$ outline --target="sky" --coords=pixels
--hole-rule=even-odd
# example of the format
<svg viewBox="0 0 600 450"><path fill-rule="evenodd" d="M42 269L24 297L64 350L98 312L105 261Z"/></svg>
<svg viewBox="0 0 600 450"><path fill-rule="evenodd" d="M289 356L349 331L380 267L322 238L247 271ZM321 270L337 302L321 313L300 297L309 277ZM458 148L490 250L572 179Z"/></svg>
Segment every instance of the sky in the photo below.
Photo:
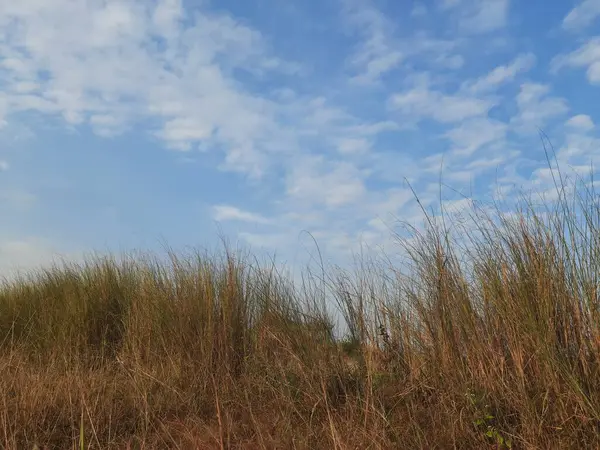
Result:
<svg viewBox="0 0 600 450"><path fill-rule="evenodd" d="M360 248L391 248L391 230L399 220L411 222L422 217L413 190L426 208L442 201L447 208L463 209L470 199L508 197L525 188L544 192L553 186L540 136L541 129L555 146L558 165L578 173L588 171L600 155L600 0L221 0L0 0L0 272L36 266L58 255L69 258L91 251L160 250L166 243L174 248L218 246L221 237L294 265L317 242L323 256L342 262Z"/></svg>

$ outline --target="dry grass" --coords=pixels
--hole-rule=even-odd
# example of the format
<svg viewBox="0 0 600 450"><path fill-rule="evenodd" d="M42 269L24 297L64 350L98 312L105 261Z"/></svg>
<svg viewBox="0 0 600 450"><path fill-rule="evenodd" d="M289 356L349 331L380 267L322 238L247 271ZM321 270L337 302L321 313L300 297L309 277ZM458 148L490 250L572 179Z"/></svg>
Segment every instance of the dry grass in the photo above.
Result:
<svg viewBox="0 0 600 450"><path fill-rule="evenodd" d="M519 449L600 448L600 316L598 293L600 270L600 209L595 192L584 187L562 196L545 209L528 202L517 214L506 215L473 208L469 229L431 217L427 229L402 242L410 263L402 275L379 264L363 264L353 276L332 270L327 280L314 280L299 289L273 270L263 270L248 257L226 252L221 256L195 254L163 261L150 257L94 259L84 266L58 266L6 284L0 291L0 448L38 448L361 449L510 448ZM349 333L337 339L324 303L323 285L337 300Z"/></svg>

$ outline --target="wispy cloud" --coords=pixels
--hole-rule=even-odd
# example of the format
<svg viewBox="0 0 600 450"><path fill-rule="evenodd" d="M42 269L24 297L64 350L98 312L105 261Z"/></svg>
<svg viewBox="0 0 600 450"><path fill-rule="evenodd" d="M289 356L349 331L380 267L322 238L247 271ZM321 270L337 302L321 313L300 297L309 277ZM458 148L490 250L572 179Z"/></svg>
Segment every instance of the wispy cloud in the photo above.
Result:
<svg viewBox="0 0 600 450"><path fill-rule="evenodd" d="M463 29L471 33L485 33L503 28L507 24L509 9L509 0L480 0L473 3L473 5L459 22Z"/></svg>
<svg viewBox="0 0 600 450"><path fill-rule="evenodd" d="M588 131L594 129L595 125L591 117L587 115L583 114L579 114L574 116L567 120L566 125L571 128L584 131Z"/></svg>
<svg viewBox="0 0 600 450"><path fill-rule="evenodd" d="M369 1L361 0L341 0L343 16L349 28L360 37L354 51L348 60L349 66L352 72L350 82L354 84L369 85L380 82L382 77L387 75L396 70L404 64L410 64L415 58L426 57L422 60L434 66L455 69L462 67L464 60L460 54L452 53L456 50L457 44L454 40L435 39L427 33L420 33L407 37L398 32L396 24L388 18ZM426 14L426 8L421 4L416 4L411 12L411 16Z"/></svg>
<svg viewBox="0 0 600 450"><path fill-rule="evenodd" d="M213 207L213 216L216 221L237 221L264 224L269 224L270 220L259 214L254 213L242 210L236 207L228 205L217 205Z"/></svg>
<svg viewBox="0 0 600 450"><path fill-rule="evenodd" d="M421 85L407 91L398 93L393 95L390 100L390 104L392 108L399 111L410 119L417 120L421 118L429 118L444 123L448 123L459 122L472 117L485 115L493 105L493 102L487 99L464 95L460 93L454 94L446 94L442 92L429 89L428 85Z"/></svg>
<svg viewBox="0 0 600 450"><path fill-rule="evenodd" d="M594 23L600 15L600 1L596 0L581 0L567 15L562 22L563 28L564 28L570 31L577 31L588 27Z"/></svg>
<svg viewBox="0 0 600 450"><path fill-rule="evenodd" d="M596 37L590 39L576 50L566 55L558 55L552 62L552 67L555 72L564 67L573 67L578 68L585 67L588 81L593 84L600 84L600 37Z"/></svg>
<svg viewBox="0 0 600 450"><path fill-rule="evenodd" d="M328 161L321 157L312 157L299 161L289 175L287 182L287 193L293 201L314 204L321 204L332 208L342 206L360 201L364 195L366 191L363 181L364 176L354 165L341 161Z"/></svg>
<svg viewBox="0 0 600 450"><path fill-rule="evenodd" d="M498 30L506 26L508 20L509 8L510 4L509 0L441 0L438 5L442 12L450 13L456 15L458 25L461 31L470 34L480 34Z"/></svg>
<svg viewBox="0 0 600 450"><path fill-rule="evenodd" d="M459 126L448 131L446 135L453 144L453 149L454 153L460 156L470 156L486 144L496 142L505 138L507 130L507 125L503 122L492 120L485 118L476 118L465 122Z"/></svg>
<svg viewBox="0 0 600 450"><path fill-rule="evenodd" d="M534 83L523 83L516 98L518 109L518 113L511 120L511 124L519 131L525 133L536 133L539 129L544 127L550 119L563 115L569 110L566 100L562 98L550 96L550 86L544 84Z"/></svg>
<svg viewBox="0 0 600 450"><path fill-rule="evenodd" d="M30 111L61 116L71 125L89 123L99 135L116 135L143 121L152 120L156 125L156 135L172 148L185 149L200 144L221 148L226 152L225 168L255 175L263 173L261 153L267 150L263 144L276 126L276 106L268 99L245 91L236 81L233 71L242 70L257 76L290 71L290 64L271 55L260 32L246 26L227 15L198 11L191 21L182 22L183 6L179 1L167 0L152 3L130 2L76 2L61 0L50 5L42 0L33 0L23 3L6 3L0 16L0 26L9 32L0 47L4 57L0 74L6 93L3 103L5 112Z"/></svg>
<svg viewBox="0 0 600 450"><path fill-rule="evenodd" d="M486 75L472 82L465 82L463 86L465 90L475 94L485 93L496 89L503 84L514 80L519 73L526 72L534 66L536 59L532 53L519 55L514 61L507 65L501 65L495 68Z"/></svg>
<svg viewBox="0 0 600 450"><path fill-rule="evenodd" d="M358 69L359 73L350 79L356 83L371 83L378 80L383 75L395 68L401 63L405 56L396 43L393 34L393 23L386 18L381 12L372 6L369 2L361 0L344 0L342 4L344 15L350 27L360 34L362 38L360 43L349 61L351 66Z"/></svg>

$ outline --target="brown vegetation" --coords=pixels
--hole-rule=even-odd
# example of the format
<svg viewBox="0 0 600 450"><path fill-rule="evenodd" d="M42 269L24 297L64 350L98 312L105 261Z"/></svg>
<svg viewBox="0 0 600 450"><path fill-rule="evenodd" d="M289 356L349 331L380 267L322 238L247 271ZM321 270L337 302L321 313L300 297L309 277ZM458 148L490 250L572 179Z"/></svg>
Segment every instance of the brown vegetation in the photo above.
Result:
<svg viewBox="0 0 600 450"><path fill-rule="evenodd" d="M432 221L423 234L415 232L402 248L410 261L401 274L380 264L364 266L352 276L334 270L329 277L294 287L274 271L263 271L239 255L175 257L167 263L151 258L95 259L83 266L60 266L5 284L0 293L0 448L87 448L408 449L543 449L600 447L600 313L598 295L600 268L600 210L595 193L584 187L569 203L561 196L557 208L542 210L530 203L515 216L475 208L471 213L478 228L459 230ZM345 320L343 337L333 332L333 315L325 303L334 297Z"/></svg>

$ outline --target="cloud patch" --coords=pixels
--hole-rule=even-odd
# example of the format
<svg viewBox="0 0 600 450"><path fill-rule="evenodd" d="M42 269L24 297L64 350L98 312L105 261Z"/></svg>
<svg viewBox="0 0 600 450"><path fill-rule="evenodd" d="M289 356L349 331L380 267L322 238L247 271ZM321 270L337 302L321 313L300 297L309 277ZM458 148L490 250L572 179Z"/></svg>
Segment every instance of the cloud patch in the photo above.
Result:
<svg viewBox="0 0 600 450"><path fill-rule="evenodd" d="M594 85L600 84L600 37L595 37L590 39L573 52L563 55L558 55L552 62L552 70L555 72L565 67L576 68L585 68L587 80Z"/></svg>
<svg viewBox="0 0 600 450"><path fill-rule="evenodd" d="M393 110L397 110L405 116L417 121L423 118L427 118L444 123L448 123L459 122L473 117L485 115L493 105L492 101L486 99L469 96L460 93L454 94L447 94L439 91L431 90L428 86L422 85L409 90L395 94L390 99L390 105Z"/></svg>
<svg viewBox="0 0 600 450"><path fill-rule="evenodd" d="M596 0L581 0L567 15L563 20L562 25L564 29L571 31L577 31L591 26L600 16L600 1Z"/></svg>

